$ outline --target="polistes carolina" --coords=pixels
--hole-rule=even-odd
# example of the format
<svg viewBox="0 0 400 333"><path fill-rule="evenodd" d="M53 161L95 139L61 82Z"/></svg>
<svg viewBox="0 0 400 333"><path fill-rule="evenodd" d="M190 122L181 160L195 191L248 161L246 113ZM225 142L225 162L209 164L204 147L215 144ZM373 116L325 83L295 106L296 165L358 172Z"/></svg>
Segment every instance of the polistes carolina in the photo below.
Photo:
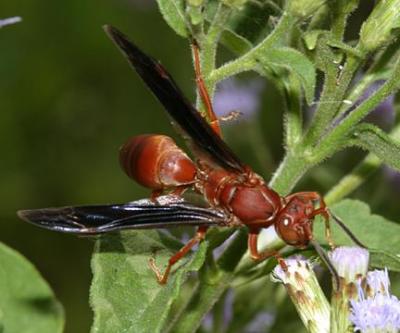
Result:
<svg viewBox="0 0 400 333"><path fill-rule="evenodd" d="M198 243L204 238L207 230L210 226L237 227L248 226L248 247L252 259L261 260L274 256L285 269L284 261L278 252L270 250L260 252L257 245L258 236L261 230L273 226L280 237L289 245L302 249L312 244L337 279L337 274L323 250L313 238L313 222L316 215L321 215L325 222L326 237L329 244L334 247L329 222L331 218L346 232L355 243L363 246L340 220L330 212L321 196L316 192L301 192L282 197L265 183L264 179L243 163L222 139L219 121L215 114L201 74L198 45L193 42L193 52L195 63L196 80L200 95L207 110L208 123L184 96L171 76L161 64L141 51L118 30L110 26L105 26L105 31L127 59L130 64L165 108L173 121L188 139L189 145L196 157L195 161L191 160L175 143L169 136L153 134L141 135L130 138L120 149L120 162L123 169L128 176L140 184L152 190L151 199L122 204L52 208L19 211L18 215L23 219L50 230L80 234L92 235L127 229L161 228L183 225L198 225L197 233L177 253L170 258L165 271L161 273L152 258L148 261L160 284L166 284L172 266L182 258ZM185 201L181 196L185 191L190 189L203 196L209 207L198 207Z"/></svg>

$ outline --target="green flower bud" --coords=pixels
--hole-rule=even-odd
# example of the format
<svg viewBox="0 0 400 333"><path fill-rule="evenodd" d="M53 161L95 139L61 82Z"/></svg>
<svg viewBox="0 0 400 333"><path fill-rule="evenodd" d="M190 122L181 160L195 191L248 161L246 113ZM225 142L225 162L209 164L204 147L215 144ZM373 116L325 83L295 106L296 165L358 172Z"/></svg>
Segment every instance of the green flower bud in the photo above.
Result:
<svg viewBox="0 0 400 333"><path fill-rule="evenodd" d="M363 24L360 31L360 46L366 51L370 52L391 42L394 36L394 29L400 28L400 0L378 0L378 2L374 9L368 18Z"/></svg>

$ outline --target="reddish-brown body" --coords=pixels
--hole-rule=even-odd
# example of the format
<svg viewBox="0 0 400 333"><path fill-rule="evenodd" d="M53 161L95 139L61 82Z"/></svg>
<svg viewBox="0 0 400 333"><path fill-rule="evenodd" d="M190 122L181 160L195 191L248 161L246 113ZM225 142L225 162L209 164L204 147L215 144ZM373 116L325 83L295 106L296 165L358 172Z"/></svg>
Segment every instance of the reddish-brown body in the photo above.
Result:
<svg viewBox="0 0 400 333"><path fill-rule="evenodd" d="M239 174L219 168L213 168L203 162L198 168L189 158L174 142L171 138L163 135L140 135L129 139L120 149L120 162L126 174L140 184L156 191L172 188L192 187L196 191L202 194L211 206L224 209L231 217L226 225L238 225L243 224L253 228L267 227L272 224L277 214L281 209L282 205L280 196L274 191L266 186L262 178L250 170L245 174Z"/></svg>
<svg viewBox="0 0 400 333"><path fill-rule="evenodd" d="M120 164L127 175L145 187L155 190L162 190L166 188L176 187L193 183L195 179L197 171L196 167L187 155L178 147L172 139L164 135L141 135L130 138L120 149Z"/></svg>
<svg viewBox="0 0 400 333"><path fill-rule="evenodd" d="M329 218L332 217L357 244L362 245L343 224L340 220L329 211L320 195L315 192L301 192L282 197L266 185L263 179L245 165L240 160L221 138L221 130L203 79L200 68L199 46L193 40L193 53L198 90L206 110L206 121L183 95L172 78L162 65L144 53L115 28L106 25L105 30L156 97L161 102L172 119L190 141L190 147L195 149L196 164L179 148L171 138L163 135L142 135L130 138L120 151L120 163L126 174L140 184L153 190L153 205L138 205L133 212L130 205L116 205L50 208L20 212L22 218L47 228L59 231L95 234L123 229L121 227L145 228L149 226L162 227L177 224L177 219L182 223L195 223L198 227L196 234L176 253L171 257L163 274L159 271L152 258L150 264L160 283L166 283L172 266L183 257L199 242L204 238L207 228L212 225L238 226L245 225L249 227L248 244L251 257L255 260L262 260L274 255L285 269L285 264L277 251L272 250L260 252L257 247L257 241L260 230L273 225L278 234L288 244L303 249L311 243L330 268L332 273L337 277L337 273L330 263L328 257L313 238L312 228L315 215L321 215L325 220L327 241L333 245L330 235ZM199 212L200 207L193 205L174 205L175 200L165 203L157 202L156 197L166 191L179 196L189 187L203 196L212 208ZM213 211L213 218L209 216L208 211ZM150 223L149 218L155 219L156 223ZM125 218L121 218L121 212Z"/></svg>

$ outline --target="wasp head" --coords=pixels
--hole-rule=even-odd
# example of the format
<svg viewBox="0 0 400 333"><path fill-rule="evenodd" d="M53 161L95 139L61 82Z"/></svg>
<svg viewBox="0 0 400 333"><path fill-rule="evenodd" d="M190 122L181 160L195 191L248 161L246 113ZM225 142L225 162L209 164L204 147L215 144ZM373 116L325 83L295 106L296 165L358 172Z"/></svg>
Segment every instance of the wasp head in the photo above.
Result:
<svg viewBox="0 0 400 333"><path fill-rule="evenodd" d="M305 248L313 237L313 223L315 214L314 213L315 210L313 200L300 196L292 195L290 198L278 214L275 225L275 228L279 236L289 245L296 246L296 247Z"/></svg>

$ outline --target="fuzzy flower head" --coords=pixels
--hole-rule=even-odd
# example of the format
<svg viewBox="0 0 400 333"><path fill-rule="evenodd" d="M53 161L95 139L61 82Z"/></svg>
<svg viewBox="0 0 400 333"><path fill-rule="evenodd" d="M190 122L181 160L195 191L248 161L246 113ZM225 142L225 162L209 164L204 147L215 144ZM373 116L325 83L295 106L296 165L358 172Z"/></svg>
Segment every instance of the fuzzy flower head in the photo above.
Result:
<svg viewBox="0 0 400 333"><path fill-rule="evenodd" d="M355 282L367 274L369 258L369 253L366 249L358 247L339 247L328 254L330 258L334 267L335 267L340 278L343 278L346 283Z"/></svg>
<svg viewBox="0 0 400 333"><path fill-rule="evenodd" d="M283 283L297 310L304 324L307 328L309 332L316 332L320 333L329 332L330 322L330 312L329 305L320 286L313 270L311 262L300 257L285 259L285 268L278 264L273 273L273 281Z"/></svg>
<svg viewBox="0 0 400 333"><path fill-rule="evenodd" d="M365 292L360 283L358 286L359 296L359 300L351 300L351 310L350 319L353 323L356 331L363 333L395 333L400 331L400 300L395 296L390 294L390 283L387 270L382 271L374 271L369 273L367 277L367 292Z"/></svg>
<svg viewBox="0 0 400 333"><path fill-rule="evenodd" d="M368 271L366 283L367 285L367 294L368 296L372 296L377 294L381 294L387 296L391 295L390 294L390 282L388 272L386 268L384 269L386 270L376 270L369 272Z"/></svg>

